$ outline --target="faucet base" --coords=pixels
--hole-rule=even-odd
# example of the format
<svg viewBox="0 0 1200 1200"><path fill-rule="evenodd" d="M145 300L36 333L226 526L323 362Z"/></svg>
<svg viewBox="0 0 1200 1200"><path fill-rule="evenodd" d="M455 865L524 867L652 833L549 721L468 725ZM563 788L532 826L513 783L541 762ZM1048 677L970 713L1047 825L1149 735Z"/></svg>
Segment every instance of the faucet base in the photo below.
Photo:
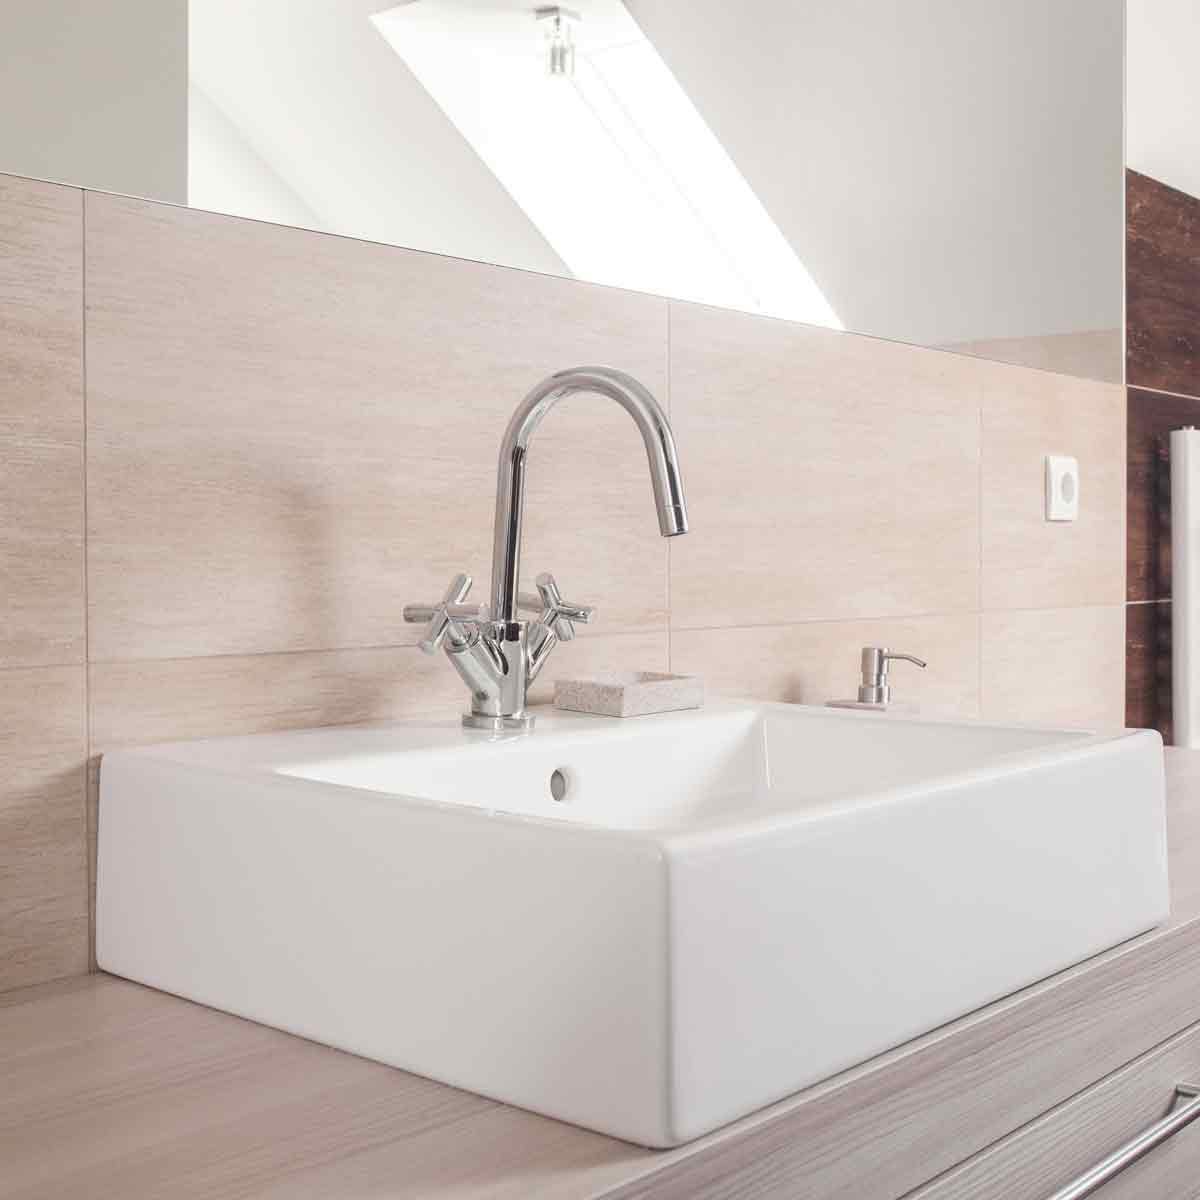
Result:
<svg viewBox="0 0 1200 1200"><path fill-rule="evenodd" d="M517 716L495 716L472 713L465 713L462 717L463 726L470 729L482 730L495 733L510 732L530 732L535 725L535 715L527 713Z"/></svg>

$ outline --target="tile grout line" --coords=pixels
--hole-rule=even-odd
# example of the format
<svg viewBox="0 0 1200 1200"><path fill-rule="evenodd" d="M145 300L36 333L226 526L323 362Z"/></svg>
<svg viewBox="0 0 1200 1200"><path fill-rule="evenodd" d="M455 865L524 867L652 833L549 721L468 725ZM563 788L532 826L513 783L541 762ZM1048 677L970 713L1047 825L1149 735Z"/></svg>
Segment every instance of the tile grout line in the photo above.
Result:
<svg viewBox="0 0 1200 1200"><path fill-rule="evenodd" d="M667 654L667 673L674 673L673 642L673 618L671 588L672 570L673 539L667 539L666 552L666 578L665 583ZM674 431L675 415L673 404L673 389L671 343L672 321L672 304L669 299L665 301L666 317L665 340L666 396L668 416Z"/></svg>
<svg viewBox="0 0 1200 1200"><path fill-rule="evenodd" d="M1169 599L1141 601L1091 601L1080 604L1051 604L1007 607L982 610L973 607L876 614L853 614L815 617L797 620L705 625L680 625L675 631L685 633L785 629L842 624L879 623L1013 613L1070 612L1118 608L1138 604L1169 604ZM418 651L417 643L384 643L288 649L269 649L107 658L90 660L88 665L104 667L144 665L237 659L278 658L311 655L374 653L389 651ZM587 639L631 638L661 633L660 626L648 626L633 629L581 635ZM38 662L0 665L0 672L38 670L82 665L78 662Z"/></svg>
<svg viewBox="0 0 1200 1200"><path fill-rule="evenodd" d="M1137 391L1154 395L1171 397L1200 403L1200 393L1191 393L1174 391L1169 389L1152 387L1130 383L1126 385L1126 391Z"/></svg>
<svg viewBox="0 0 1200 1200"><path fill-rule="evenodd" d="M984 560L984 509L983 500L984 478L984 401L980 398L977 419L978 450L977 493L978 552L976 625L977 647L976 651L977 667L977 718L984 719L984 655L983 651L984 629L983 590Z"/></svg>
<svg viewBox="0 0 1200 1200"><path fill-rule="evenodd" d="M91 797L91 768L92 746L90 668L90 610L88 556L89 530L88 507L88 377L87 342L87 189L80 189L80 244L81 316L80 335L82 444L82 583L83 605L83 647L84 750L83 791L85 850L85 875L87 926L87 964L89 973L95 969L95 925L93 900L96 882L96 867L92 850L94 830Z"/></svg>
<svg viewBox="0 0 1200 1200"><path fill-rule="evenodd" d="M1168 599L1151 601L1093 601L1081 604L1053 604L1011 607L981 610L974 607L879 614L851 614L795 620L706 625L681 625L675 631L688 633L788 629L844 624L881 623L1014 613L1072 612L1121 608L1129 604L1170 604ZM312 655L375 653L390 651L418 651L417 643L386 643L377 644L185 654L88 660L87 666L112 667L241 659L278 658ZM642 637L662 632L658 625L582 636L587 640ZM0 672L38 670L81 665L77 663L0 664Z"/></svg>

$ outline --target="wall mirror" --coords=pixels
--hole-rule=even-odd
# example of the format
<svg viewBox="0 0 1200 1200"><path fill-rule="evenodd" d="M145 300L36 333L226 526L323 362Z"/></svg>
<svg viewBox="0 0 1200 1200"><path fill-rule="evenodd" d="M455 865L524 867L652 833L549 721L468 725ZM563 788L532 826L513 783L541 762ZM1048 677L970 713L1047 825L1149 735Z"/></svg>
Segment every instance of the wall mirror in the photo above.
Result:
<svg viewBox="0 0 1200 1200"><path fill-rule="evenodd" d="M671 296L1117 381L1122 373L1123 122L1124 0L756 0L570 0L561 6L522 0L115 0L99 5L46 0L0 4L0 170Z"/></svg>

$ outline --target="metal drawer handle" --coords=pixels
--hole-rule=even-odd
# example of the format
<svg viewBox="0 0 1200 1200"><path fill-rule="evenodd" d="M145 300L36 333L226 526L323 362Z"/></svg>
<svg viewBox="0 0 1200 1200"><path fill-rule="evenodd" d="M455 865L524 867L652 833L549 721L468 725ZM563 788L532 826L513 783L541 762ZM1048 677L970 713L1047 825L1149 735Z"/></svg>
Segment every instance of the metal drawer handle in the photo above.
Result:
<svg viewBox="0 0 1200 1200"><path fill-rule="evenodd" d="M1103 1185L1135 1162L1166 1141L1200 1116L1200 1086L1181 1084L1176 1087L1171 1111L1065 1187L1055 1192L1047 1200L1079 1200L1092 1195Z"/></svg>

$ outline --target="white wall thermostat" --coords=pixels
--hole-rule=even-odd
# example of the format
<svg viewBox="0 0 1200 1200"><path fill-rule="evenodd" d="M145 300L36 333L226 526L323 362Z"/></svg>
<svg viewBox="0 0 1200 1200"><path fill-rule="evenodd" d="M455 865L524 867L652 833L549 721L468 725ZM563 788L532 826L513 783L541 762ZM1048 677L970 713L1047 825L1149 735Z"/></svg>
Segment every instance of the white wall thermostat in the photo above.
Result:
<svg viewBox="0 0 1200 1200"><path fill-rule="evenodd" d="M1079 469L1077 459L1069 456L1047 455L1045 459L1045 516L1048 521L1075 521L1079 511Z"/></svg>

